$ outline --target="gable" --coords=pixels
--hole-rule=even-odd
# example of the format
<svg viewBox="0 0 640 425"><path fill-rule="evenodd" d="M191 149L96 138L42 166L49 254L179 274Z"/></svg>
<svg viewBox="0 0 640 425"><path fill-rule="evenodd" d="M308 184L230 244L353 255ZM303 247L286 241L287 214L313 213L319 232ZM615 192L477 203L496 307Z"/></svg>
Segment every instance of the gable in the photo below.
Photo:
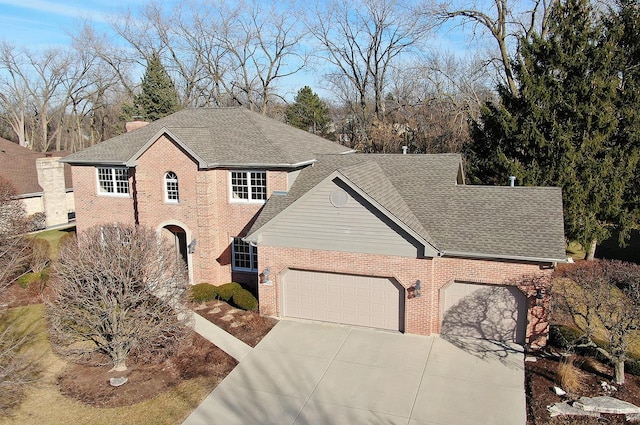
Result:
<svg viewBox="0 0 640 425"><path fill-rule="evenodd" d="M414 258L428 256L435 256L436 252L430 247L425 248L425 244L410 234L384 214L376 207L338 177L334 177L323 181L263 227L256 236L260 245L347 252L402 256Z"/></svg>

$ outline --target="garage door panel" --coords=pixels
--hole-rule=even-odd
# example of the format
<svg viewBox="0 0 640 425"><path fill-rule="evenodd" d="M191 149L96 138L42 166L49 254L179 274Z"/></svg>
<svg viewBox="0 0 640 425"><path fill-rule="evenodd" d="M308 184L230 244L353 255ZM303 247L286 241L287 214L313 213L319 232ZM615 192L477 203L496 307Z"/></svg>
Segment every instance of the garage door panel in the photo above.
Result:
<svg viewBox="0 0 640 425"><path fill-rule="evenodd" d="M292 317L396 330L401 329L400 308L400 290L390 279L360 276L294 270L290 270L283 277L283 315Z"/></svg>
<svg viewBox="0 0 640 425"><path fill-rule="evenodd" d="M526 312L527 304L525 295L515 287L471 284L455 282L444 290L442 334L447 335L471 337L510 342L524 343L526 328Z"/></svg>

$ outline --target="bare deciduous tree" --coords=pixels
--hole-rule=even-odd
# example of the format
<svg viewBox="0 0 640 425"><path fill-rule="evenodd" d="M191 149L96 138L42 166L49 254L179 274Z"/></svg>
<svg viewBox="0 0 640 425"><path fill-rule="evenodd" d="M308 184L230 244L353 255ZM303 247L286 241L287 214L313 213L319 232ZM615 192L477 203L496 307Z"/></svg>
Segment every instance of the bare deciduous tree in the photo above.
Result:
<svg viewBox="0 0 640 425"><path fill-rule="evenodd" d="M27 385L33 382L37 377L39 369L37 363L27 354L20 350L29 339L18 327L14 326L7 313L6 306L2 305L0 309L0 395L0 415L7 413L21 402ZM22 201L16 200L14 189L6 179L0 177L0 295L25 270L29 261L29 244L23 237L23 233L27 228L26 214ZM9 301L3 298L3 302Z"/></svg>
<svg viewBox="0 0 640 425"><path fill-rule="evenodd" d="M621 384L625 383L624 364L633 333L640 328L640 265L616 261L600 260L579 263L565 266L556 273L556 278L562 279L554 284L553 293L556 310L570 319L583 333L583 338L575 343L575 347L591 347L607 358L614 368L616 383ZM597 344L598 340L605 340L607 345Z"/></svg>
<svg viewBox="0 0 640 425"><path fill-rule="evenodd" d="M474 36L476 26L488 32L497 47L497 55L492 56L487 63L496 65L502 80L513 94L518 95L518 87L515 80L512 64L516 50L515 46L517 37L524 37L529 38L535 34L544 37L547 31L548 17L552 4L558 0L527 0L523 2L516 0L492 0L484 3L477 1L462 7L458 4L454 6L451 1L439 3L436 9L430 11L443 22L454 19L461 19L463 24L470 24L474 29Z"/></svg>
<svg viewBox="0 0 640 425"><path fill-rule="evenodd" d="M389 74L394 66L400 66L403 55L407 55L421 43L430 33L424 15L416 12L414 3L400 2L393 0L360 0L355 2L343 0L332 0L317 6L315 11L308 20L308 28L319 45L320 60L328 62L332 68L326 77L336 95L340 97L344 104L351 107L353 118L349 121L359 127L353 134L366 140L373 121L384 122L386 117L385 95L389 87ZM355 139L352 144L369 144L368 140L360 141ZM373 104L373 111L369 110L369 104Z"/></svg>
<svg viewBox="0 0 640 425"><path fill-rule="evenodd" d="M2 177L0 177L0 291L4 289L16 279L25 269L29 261L30 253L28 242L23 237L23 233L27 231L28 227L26 212L23 202L15 198L15 191L11 183Z"/></svg>
<svg viewBox="0 0 640 425"><path fill-rule="evenodd" d="M179 255L153 229L123 225L112 225L90 228L62 247L56 269L59 282L53 287L54 296L47 307L52 339L61 352L71 356L103 355L109 358L114 370L125 370L131 354L141 361L167 357L188 332L190 317L184 303L187 294L188 280L184 263Z"/></svg>

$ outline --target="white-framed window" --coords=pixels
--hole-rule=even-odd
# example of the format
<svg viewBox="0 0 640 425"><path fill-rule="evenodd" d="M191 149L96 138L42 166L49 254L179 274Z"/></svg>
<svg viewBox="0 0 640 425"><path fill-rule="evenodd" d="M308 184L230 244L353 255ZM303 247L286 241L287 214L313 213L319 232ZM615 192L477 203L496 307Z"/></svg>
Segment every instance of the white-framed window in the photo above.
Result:
<svg viewBox="0 0 640 425"><path fill-rule="evenodd" d="M231 202L263 202L267 199L266 176L266 171L230 171L231 185Z"/></svg>
<svg viewBox="0 0 640 425"><path fill-rule="evenodd" d="M178 178L175 172L170 171L165 173L164 177L165 197L165 202L170 203L179 203Z"/></svg>
<svg viewBox="0 0 640 425"><path fill-rule="evenodd" d="M124 167L97 167L97 171L98 193L102 195L121 196L128 196L129 192L128 169Z"/></svg>
<svg viewBox="0 0 640 425"><path fill-rule="evenodd" d="M257 247L245 242L240 238L233 238L232 247L232 270L242 271L257 272L258 268L258 264Z"/></svg>

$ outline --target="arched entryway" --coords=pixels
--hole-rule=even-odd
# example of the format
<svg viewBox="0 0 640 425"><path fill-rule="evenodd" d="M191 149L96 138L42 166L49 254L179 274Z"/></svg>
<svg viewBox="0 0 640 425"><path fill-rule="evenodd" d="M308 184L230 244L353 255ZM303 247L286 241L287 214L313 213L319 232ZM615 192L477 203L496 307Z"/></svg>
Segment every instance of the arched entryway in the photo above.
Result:
<svg viewBox="0 0 640 425"><path fill-rule="evenodd" d="M184 261L188 268L190 280L194 280L193 279L190 261L189 243L189 235L186 228L176 224L167 224L160 228L163 237L171 243L175 250L175 254Z"/></svg>

